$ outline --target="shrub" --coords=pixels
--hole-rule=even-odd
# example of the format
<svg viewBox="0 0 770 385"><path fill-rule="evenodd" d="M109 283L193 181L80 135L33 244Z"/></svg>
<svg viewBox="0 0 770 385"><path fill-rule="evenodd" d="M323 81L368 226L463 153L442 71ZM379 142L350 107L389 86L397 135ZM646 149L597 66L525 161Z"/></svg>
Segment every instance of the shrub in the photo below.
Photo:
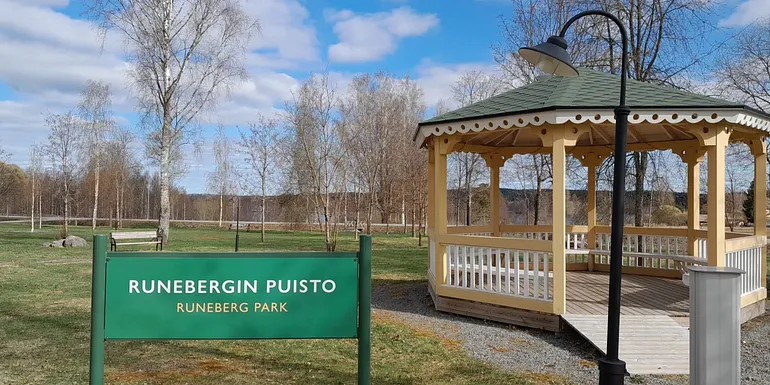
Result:
<svg viewBox="0 0 770 385"><path fill-rule="evenodd" d="M653 221L657 224L667 225L672 226L681 226L686 224L687 218L687 214L681 210L677 207L672 205L662 205L653 212Z"/></svg>

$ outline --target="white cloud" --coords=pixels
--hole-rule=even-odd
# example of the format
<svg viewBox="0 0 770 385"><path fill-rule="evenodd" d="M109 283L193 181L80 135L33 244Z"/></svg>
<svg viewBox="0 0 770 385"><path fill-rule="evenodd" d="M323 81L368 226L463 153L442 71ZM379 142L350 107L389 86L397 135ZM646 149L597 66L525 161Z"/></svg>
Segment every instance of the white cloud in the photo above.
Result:
<svg viewBox="0 0 770 385"><path fill-rule="evenodd" d="M770 1L766 0L745 0L738 5L730 16L719 22L720 26L727 27L739 27L748 25L762 18L770 17Z"/></svg>
<svg viewBox="0 0 770 385"><path fill-rule="evenodd" d="M327 11L325 14L327 21L334 22L334 32L338 35L340 42L329 46L328 53L330 62L364 62L377 60L395 51L400 39L422 35L439 24L439 20L435 14L417 14L410 7L404 6L388 12L383 12L358 15L349 10L333 11Z"/></svg>
<svg viewBox="0 0 770 385"><path fill-rule="evenodd" d="M259 52L249 59L251 64L277 68L291 67L293 61L318 61L320 54L316 33L314 27L308 23L309 13L298 0L262 0L258 1L248 1L243 4L247 13L258 19L262 31L252 39L250 48Z"/></svg>
<svg viewBox="0 0 770 385"><path fill-rule="evenodd" d="M21 3L31 6L59 7L65 7L69 4L69 0L9 0L7 1Z"/></svg>
<svg viewBox="0 0 770 385"><path fill-rule="evenodd" d="M0 76L0 84L14 93L9 101L0 96L0 147L11 154L10 161L25 166L28 162L29 147L45 141L49 131L44 122L46 112L62 112L76 106L80 97L79 93L88 78L102 80L112 85L116 120L124 124L128 123L126 116L136 109L129 95L129 82L124 71L129 67L122 56L122 43L116 34L108 34L103 49L97 30L87 21L72 18L54 9L68 4L63 0L0 0ZM263 31L253 37L246 62L252 79L233 90L231 100L225 101L216 108L216 118L210 121L233 125L243 125L255 119L258 113L270 115L276 112L275 106L291 96L290 91L297 87L297 80L278 70L288 68L300 69L320 61L320 48L308 12L298 0L268 0L264 1L243 1L247 13L259 19ZM191 181L190 189L199 190L199 181ZM212 163L205 158L202 167Z"/></svg>
<svg viewBox="0 0 770 385"><path fill-rule="evenodd" d="M432 109L440 99L449 102L452 108L456 107L456 102L453 100L451 87L459 78L464 71L471 70L477 70L492 74L500 75L497 67L492 63L485 63L481 62L475 63L443 64L434 63L429 60L424 60L417 68L415 72L416 82L423 88L426 105Z"/></svg>

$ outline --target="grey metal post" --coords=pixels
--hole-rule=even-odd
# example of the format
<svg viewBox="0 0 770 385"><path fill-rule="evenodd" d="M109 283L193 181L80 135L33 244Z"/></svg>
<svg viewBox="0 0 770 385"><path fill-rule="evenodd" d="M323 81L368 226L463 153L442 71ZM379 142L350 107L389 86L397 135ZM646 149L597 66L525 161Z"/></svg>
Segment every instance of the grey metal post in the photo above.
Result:
<svg viewBox="0 0 770 385"><path fill-rule="evenodd" d="M690 266L690 376L690 385L740 385L740 349L740 278L744 271L736 268L703 266Z"/></svg>

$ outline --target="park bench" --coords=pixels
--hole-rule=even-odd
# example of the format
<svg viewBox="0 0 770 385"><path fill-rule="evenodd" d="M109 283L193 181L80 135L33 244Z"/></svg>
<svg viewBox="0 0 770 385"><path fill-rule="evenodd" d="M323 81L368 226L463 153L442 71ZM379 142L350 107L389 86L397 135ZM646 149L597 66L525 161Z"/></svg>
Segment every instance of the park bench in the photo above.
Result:
<svg viewBox="0 0 770 385"><path fill-rule="evenodd" d="M242 230L247 230L247 231L251 230L251 226L250 224L242 223L237 223L239 224L234 223L230 223L228 229L229 230L233 230L237 228L237 229Z"/></svg>
<svg viewBox="0 0 770 385"><path fill-rule="evenodd" d="M123 231L119 232L111 232L110 237L111 251L117 251L117 245L131 245L152 244L156 244L156 252L159 246L162 252L162 242L156 231ZM126 242L117 242L119 241L128 241Z"/></svg>

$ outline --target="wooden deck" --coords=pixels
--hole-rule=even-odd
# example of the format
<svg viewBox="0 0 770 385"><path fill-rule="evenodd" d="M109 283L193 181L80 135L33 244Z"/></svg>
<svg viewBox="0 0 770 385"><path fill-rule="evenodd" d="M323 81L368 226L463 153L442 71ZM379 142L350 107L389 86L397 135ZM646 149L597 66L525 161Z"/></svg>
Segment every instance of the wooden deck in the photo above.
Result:
<svg viewBox="0 0 770 385"><path fill-rule="evenodd" d="M689 313L689 288L676 279L631 275L623 274L621 286L621 312L619 358L626 362L627 371L631 374L689 374L689 330L686 326ZM608 273L584 272L567 272L567 314L562 315L562 319L603 353L606 353L609 277Z"/></svg>
<svg viewBox="0 0 770 385"><path fill-rule="evenodd" d="M675 279L623 274L621 288L621 315L663 315L675 317L689 317L689 287L685 286L680 280ZM566 313L571 314L607 315L609 284L609 274L596 272L567 272L566 279L567 302Z"/></svg>
<svg viewBox="0 0 770 385"><path fill-rule="evenodd" d="M629 374L689 374L689 329L681 325L668 315L621 315L620 323L619 358L626 363L626 369ZM562 318L604 354L606 350L607 340L607 317L603 315L564 314Z"/></svg>

